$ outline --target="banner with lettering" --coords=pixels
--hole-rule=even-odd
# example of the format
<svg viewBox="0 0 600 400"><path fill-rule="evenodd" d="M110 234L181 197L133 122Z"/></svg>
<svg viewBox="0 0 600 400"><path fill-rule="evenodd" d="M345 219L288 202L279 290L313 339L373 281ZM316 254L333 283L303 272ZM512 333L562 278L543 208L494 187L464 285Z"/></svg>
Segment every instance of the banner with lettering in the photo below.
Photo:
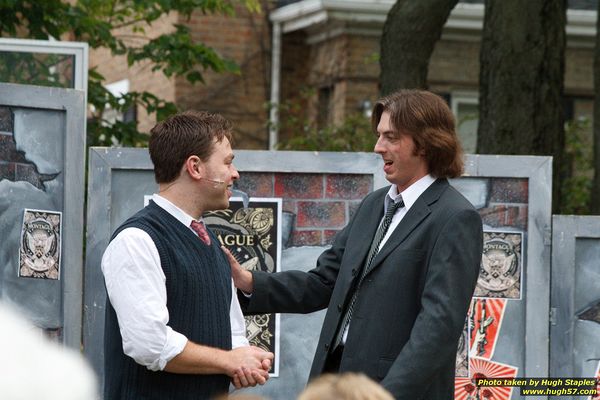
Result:
<svg viewBox="0 0 600 400"><path fill-rule="evenodd" d="M280 198L250 198L248 207L244 207L242 200L237 198L231 198L229 209L209 212L204 215L205 222L217 236L222 245L226 247L243 267L249 270L263 271L271 273L279 271L281 255L281 222L282 202ZM262 315L246 316L246 324L247 336L250 344L274 353L275 357L272 368L270 372L272 376L278 376L279 370L279 314L260 314Z"/></svg>

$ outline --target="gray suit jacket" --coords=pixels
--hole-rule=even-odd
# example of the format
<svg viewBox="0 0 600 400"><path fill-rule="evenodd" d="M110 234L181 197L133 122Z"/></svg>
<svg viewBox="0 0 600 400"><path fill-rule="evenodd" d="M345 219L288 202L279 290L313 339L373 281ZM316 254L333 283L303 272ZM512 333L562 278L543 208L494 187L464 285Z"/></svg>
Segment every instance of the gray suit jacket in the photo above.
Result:
<svg viewBox="0 0 600 400"><path fill-rule="evenodd" d="M478 276L482 251L482 223L478 211L444 179L438 179L420 196L376 256L360 290L340 366L340 372L351 371L362 372L379 382L398 399L416 400L421 399L441 400L454 398L454 374L457 343L464 326L466 314ZM307 313L328 307L310 374L311 378L321 374L344 311L347 306L379 223L383 215L383 204L388 188L383 188L370 194L364 199L351 222L336 236L333 246L319 257L316 268L308 272L290 271L273 274L254 272L254 292L250 299L241 296L242 305L248 313L276 312Z"/></svg>

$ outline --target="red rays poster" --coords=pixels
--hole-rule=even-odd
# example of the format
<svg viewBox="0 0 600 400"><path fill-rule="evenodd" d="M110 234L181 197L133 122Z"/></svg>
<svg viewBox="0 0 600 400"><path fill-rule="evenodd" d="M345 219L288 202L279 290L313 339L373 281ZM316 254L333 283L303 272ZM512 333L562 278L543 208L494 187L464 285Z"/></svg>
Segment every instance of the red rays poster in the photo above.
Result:
<svg viewBox="0 0 600 400"><path fill-rule="evenodd" d="M513 388L508 386L486 387L477 387L475 383L477 378L514 378L517 376L518 368L504 364L476 358L470 358L469 378L455 378L455 400L510 400Z"/></svg>
<svg viewBox="0 0 600 400"><path fill-rule="evenodd" d="M491 299L473 298L469 312L469 356L482 358L488 360L492 358L499 334L506 305L506 299Z"/></svg>

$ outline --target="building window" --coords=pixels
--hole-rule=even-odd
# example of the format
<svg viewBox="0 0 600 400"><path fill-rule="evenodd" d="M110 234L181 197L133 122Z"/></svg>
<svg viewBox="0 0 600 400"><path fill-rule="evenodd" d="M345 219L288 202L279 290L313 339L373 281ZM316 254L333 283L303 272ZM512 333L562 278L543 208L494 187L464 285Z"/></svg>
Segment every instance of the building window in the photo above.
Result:
<svg viewBox="0 0 600 400"><path fill-rule="evenodd" d="M457 133L461 142L464 152L468 154L475 154L477 146L477 135L479 114L478 99L478 92L452 92L450 102L452 111L456 119L457 127Z"/></svg>

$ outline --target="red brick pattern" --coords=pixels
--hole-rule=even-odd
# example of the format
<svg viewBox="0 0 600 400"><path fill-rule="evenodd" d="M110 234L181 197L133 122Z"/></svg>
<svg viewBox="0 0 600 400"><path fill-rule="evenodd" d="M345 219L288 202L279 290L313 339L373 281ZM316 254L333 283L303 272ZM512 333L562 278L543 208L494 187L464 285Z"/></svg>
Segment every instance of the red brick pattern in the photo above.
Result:
<svg viewBox="0 0 600 400"><path fill-rule="evenodd" d="M0 160L0 180L4 177L10 180L14 181L15 179L15 172L16 168L14 163L2 162Z"/></svg>
<svg viewBox="0 0 600 400"><path fill-rule="evenodd" d="M283 207L282 205L283 211L285 211L290 212L296 214L297 214L297 201L283 200Z"/></svg>
<svg viewBox="0 0 600 400"><path fill-rule="evenodd" d="M0 131L7 132L12 132L13 126L13 117L10 108L6 107L0 107Z"/></svg>
<svg viewBox="0 0 600 400"><path fill-rule="evenodd" d="M300 201L298 204L298 211L296 223L297 227L329 227L327 228L343 227L346 223L346 219L345 202L319 201Z"/></svg>
<svg viewBox="0 0 600 400"><path fill-rule="evenodd" d="M528 183L527 179L512 178L490 178L491 182L490 198L488 201L488 206L479 210L481 216L484 224L494 228L515 228L521 230L526 231L528 226Z"/></svg>
<svg viewBox="0 0 600 400"><path fill-rule="evenodd" d="M489 202L494 203L498 202L505 203L528 203L528 179L512 178L493 178L491 181L490 197Z"/></svg>
<svg viewBox="0 0 600 400"><path fill-rule="evenodd" d="M16 148L16 143L14 137L11 135L4 134L0 134L0 161L11 162L25 162L26 160L22 152L18 151Z"/></svg>
<svg viewBox="0 0 600 400"><path fill-rule="evenodd" d="M323 235L323 243L324 245L328 245L332 244L334 240L336 235L341 231L339 230L324 230Z"/></svg>
<svg viewBox="0 0 600 400"><path fill-rule="evenodd" d="M373 190L373 177L369 175L353 174L276 173L266 172L242 172L234 187L245 192L251 197L282 197L282 210L293 213L295 217L294 231L289 242L289 246L318 246L331 244L335 236L348 222L360 203L363 197Z"/></svg>
<svg viewBox="0 0 600 400"><path fill-rule="evenodd" d="M331 174L326 176L326 191L325 196L328 198L353 199L362 199L373 190L373 180L372 176L355 174Z"/></svg>
<svg viewBox="0 0 600 400"><path fill-rule="evenodd" d="M351 220L358 209L361 203L361 201L349 201L348 204L348 219Z"/></svg>
<svg viewBox="0 0 600 400"><path fill-rule="evenodd" d="M253 197L273 197L273 173L249 172L244 172L240 174L240 179L235 184L235 188L245 192Z"/></svg>
<svg viewBox="0 0 600 400"><path fill-rule="evenodd" d="M292 246L314 246L322 244L322 231L318 230L295 230L292 235Z"/></svg>
<svg viewBox="0 0 600 400"><path fill-rule="evenodd" d="M236 184L237 188L244 191L251 197L281 197L283 201L283 211L291 212L296 216L294 228L289 244L291 246L318 246L331 244L337 234L353 217L365 196L372 191L373 179L371 175L349 174L318 174L296 173L242 172L240 180ZM479 210L485 225L494 228L527 230L528 220L528 179L512 178L490 178L490 194L487 207ZM6 167L6 163L0 163L0 172Z"/></svg>
<svg viewBox="0 0 600 400"><path fill-rule="evenodd" d="M275 184L274 191L276 197L292 198L299 199L319 199L323 198L323 174L291 174L275 174Z"/></svg>

